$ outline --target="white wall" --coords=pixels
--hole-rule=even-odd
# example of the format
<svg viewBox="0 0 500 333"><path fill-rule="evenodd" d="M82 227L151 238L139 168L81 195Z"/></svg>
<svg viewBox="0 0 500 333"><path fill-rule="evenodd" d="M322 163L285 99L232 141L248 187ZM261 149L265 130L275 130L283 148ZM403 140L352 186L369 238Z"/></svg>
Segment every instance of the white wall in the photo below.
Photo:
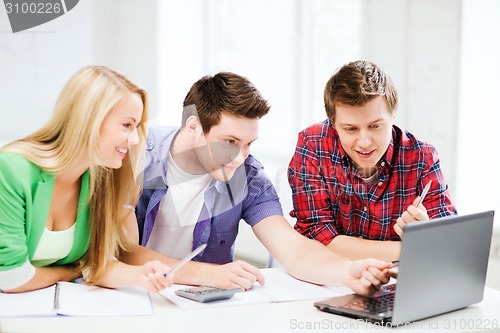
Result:
<svg viewBox="0 0 500 333"><path fill-rule="evenodd" d="M497 16L500 11L500 2L495 0L464 0L463 42L461 52L462 63L461 67L460 114L460 119L458 128L461 134L454 148L458 151L457 171L461 176L457 181L457 203L464 213L490 209L496 209L500 214L500 173L498 172L500 163L499 146L500 141L496 135L500 121L500 113L498 109L498 79L500 75L500 66L496 63L500 57L500 21ZM500 218L497 217L497 227L500 233Z"/></svg>
<svg viewBox="0 0 500 333"><path fill-rule="evenodd" d="M381 65L395 81L400 97L400 103L395 121L418 137L435 145L440 155L443 173L450 186L451 196L455 197L456 187L456 153L455 148L458 111L461 25L461 1L451 0L408 0L404 1L384 0L366 0L364 10L363 53L365 57Z"/></svg>
<svg viewBox="0 0 500 333"><path fill-rule="evenodd" d="M157 111L160 97L159 84L160 76L158 70L160 63L160 44L158 39L159 33L158 29L159 21L158 11L160 1L154 0L143 1L133 0L84 0L93 4L95 12L87 18L93 20L93 44L94 50L92 62L97 64L106 65L121 71L144 87L149 92L150 108L154 115Z"/></svg>
<svg viewBox="0 0 500 333"><path fill-rule="evenodd" d="M18 138L32 132L48 119L60 89L69 77L81 67L91 62L94 49L94 44L91 32L94 26L91 18L94 14L92 1L81 1L75 9L57 19L35 29L29 31L12 34L4 6L0 5L0 120L0 142Z"/></svg>
<svg viewBox="0 0 500 333"><path fill-rule="evenodd" d="M131 0L85 0L78 3L76 7L64 15L44 25L14 34L11 32L4 6L0 6L0 83L1 90L0 109L0 135L0 143L22 137L38 128L50 117L54 103L62 87L72 74L85 65L97 64L106 65L123 72L148 90L150 94L152 112L158 111L159 89L159 68L158 17L158 1L149 1L146 6L143 1Z"/></svg>
<svg viewBox="0 0 500 333"><path fill-rule="evenodd" d="M463 214L492 209L496 210L495 228L490 255L489 272L487 279L487 284L500 290L500 212L500 175L498 166L500 162L500 158L498 145L500 141L496 136L497 126L500 122L500 112L498 112L498 79L500 75L500 67L496 64L500 56L500 21L497 16L500 11L500 2L495 0L463 0L463 18L462 27L460 107L458 130L460 134L455 148L457 152L457 174L461 175L457 180L457 204Z"/></svg>

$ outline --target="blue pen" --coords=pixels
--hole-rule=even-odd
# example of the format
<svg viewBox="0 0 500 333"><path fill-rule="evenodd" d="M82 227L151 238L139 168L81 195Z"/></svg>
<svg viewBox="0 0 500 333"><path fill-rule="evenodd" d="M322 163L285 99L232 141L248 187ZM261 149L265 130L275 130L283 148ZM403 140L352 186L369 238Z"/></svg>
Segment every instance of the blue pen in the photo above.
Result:
<svg viewBox="0 0 500 333"><path fill-rule="evenodd" d="M206 248L207 244L203 244L201 245L181 260L175 265L173 266L169 272L164 274L164 278L165 277L169 274L173 274L173 273L184 265L201 252Z"/></svg>

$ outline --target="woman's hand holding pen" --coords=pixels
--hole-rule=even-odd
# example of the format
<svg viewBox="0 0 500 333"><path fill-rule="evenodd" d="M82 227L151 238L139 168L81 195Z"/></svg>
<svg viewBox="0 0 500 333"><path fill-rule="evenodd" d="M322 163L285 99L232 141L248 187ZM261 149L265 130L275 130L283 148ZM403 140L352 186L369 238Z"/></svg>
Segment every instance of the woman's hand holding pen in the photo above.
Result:
<svg viewBox="0 0 500 333"><path fill-rule="evenodd" d="M140 282L140 285L150 292L158 292L168 287L171 287L173 283L172 280L174 274L168 274L171 268L156 260L147 262L141 266L140 274L139 278Z"/></svg>

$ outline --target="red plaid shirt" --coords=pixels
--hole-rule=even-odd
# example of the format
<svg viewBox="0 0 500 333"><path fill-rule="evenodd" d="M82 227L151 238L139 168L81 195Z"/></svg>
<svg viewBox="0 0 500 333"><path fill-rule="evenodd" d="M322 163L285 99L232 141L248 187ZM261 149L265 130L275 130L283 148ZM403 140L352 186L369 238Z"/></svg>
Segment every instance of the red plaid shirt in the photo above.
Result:
<svg viewBox="0 0 500 333"><path fill-rule="evenodd" d="M299 133L296 149L288 168L288 179L292 190L294 210L289 215L297 219L295 229L305 236L315 239L326 245L330 243L334 237L340 234L375 240L400 240L393 227L397 219L422 191L428 181L432 179L432 185L423 203L430 219L456 214L456 210L450 199L447 185L441 172L438 154L434 147L418 140L410 133L393 126L391 142L378 167L378 180L367 185L342 147L337 131L332 127L330 121L325 121L311 126Z"/></svg>

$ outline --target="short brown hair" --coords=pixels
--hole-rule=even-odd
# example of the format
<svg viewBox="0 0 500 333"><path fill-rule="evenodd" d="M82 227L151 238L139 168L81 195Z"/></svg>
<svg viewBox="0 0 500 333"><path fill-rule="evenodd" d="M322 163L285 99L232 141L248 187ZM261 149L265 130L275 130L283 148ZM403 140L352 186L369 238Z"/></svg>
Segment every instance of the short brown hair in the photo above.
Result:
<svg viewBox="0 0 500 333"><path fill-rule="evenodd" d="M205 76L193 84L184 101L183 106L182 126L184 126L188 118L192 115L196 115L201 123L204 133L208 133L212 126L216 125L220 122L221 112L228 112L234 115L252 119L261 118L269 112L270 106L257 89L247 78L230 72L221 72L213 76Z"/></svg>
<svg viewBox="0 0 500 333"><path fill-rule="evenodd" d="M342 67L330 78L325 87L324 94L324 101L326 113L328 117L333 123L335 115L335 105L358 106L362 106L378 96L383 96L391 113L394 113L397 108L398 100L397 92L392 80L380 67L370 62L362 60L358 60L347 64Z"/></svg>

